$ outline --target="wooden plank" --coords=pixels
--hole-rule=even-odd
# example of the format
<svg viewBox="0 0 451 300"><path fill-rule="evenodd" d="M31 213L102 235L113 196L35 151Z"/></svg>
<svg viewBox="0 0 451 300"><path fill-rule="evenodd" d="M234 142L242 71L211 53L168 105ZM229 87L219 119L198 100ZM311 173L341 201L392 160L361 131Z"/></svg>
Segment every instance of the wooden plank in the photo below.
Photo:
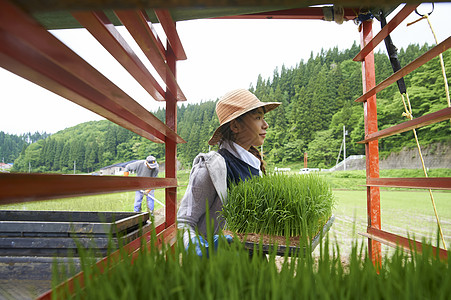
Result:
<svg viewBox="0 0 451 300"><path fill-rule="evenodd" d="M361 49L361 50L356 56L353 60L356 61L363 61L365 57L372 51L403 21L418 7L418 3L417 5L406 5L388 22L386 26L383 27L375 37L368 42L365 47Z"/></svg>
<svg viewBox="0 0 451 300"><path fill-rule="evenodd" d="M395 82L429 61L445 51L451 47L451 37L448 38L430 50L419 57L409 64L393 74L380 83L369 91L365 92L362 96L355 100L355 102L363 102L370 97L381 91Z"/></svg>
<svg viewBox="0 0 451 300"><path fill-rule="evenodd" d="M366 139L358 142L356 142L362 144L366 143L383 138L407 131L435 123L446 120L451 119L451 107L450 107L422 116L396 125L376 132L368 135Z"/></svg>
<svg viewBox="0 0 451 300"><path fill-rule="evenodd" d="M412 239L410 239L394 234L387 232L374 228L368 228L366 233L359 233L359 234L368 238L379 242L394 248L401 247L408 252L413 251L418 253L422 253L424 246L432 247L434 255L438 250L440 259L447 259L447 251L443 249L421 243Z"/></svg>
<svg viewBox="0 0 451 300"><path fill-rule="evenodd" d="M451 177L430 177L426 178L367 178L366 185L376 187L391 187L404 188L427 189L436 189L451 190Z"/></svg>
<svg viewBox="0 0 451 300"><path fill-rule="evenodd" d="M90 195L144 189L155 188L177 187L177 178L159 178L137 177L107 176L77 175L37 174L0 173L0 204L6 204L37 201L49 199Z"/></svg>
<svg viewBox="0 0 451 300"><path fill-rule="evenodd" d="M324 20L324 12L323 8L319 7L307 7L303 8L297 8L256 13L236 15L230 16L216 17L212 19L293 19L316 20ZM352 20L356 18L360 10L359 8L344 8L344 20ZM330 10L334 7L329 6Z"/></svg>
<svg viewBox="0 0 451 300"><path fill-rule="evenodd" d="M103 12L99 11L95 12L89 11L87 12L73 12L72 14L77 21L89 31L118 62L126 69L155 100L160 101L164 101L164 91L152 75L118 31L108 18Z"/></svg>
<svg viewBox="0 0 451 300"><path fill-rule="evenodd" d="M165 195L166 205L165 209L166 221L166 226L170 226L176 222L177 206L177 188L165 188ZM165 148L165 155L166 159L165 172L165 177L176 177L177 170L176 166L177 148L176 142L168 141ZM166 125L176 132L177 130L177 101L172 95L168 94L166 104ZM176 75L176 59L175 54L172 50L172 47L168 41L167 50L168 66L169 66L173 74Z"/></svg>
<svg viewBox="0 0 451 300"><path fill-rule="evenodd" d="M379 187L367 186L367 214L368 226L381 228L380 203L380 192ZM366 168L366 177L379 177L379 162L378 141L375 141L365 144ZM363 104L364 112L365 135L377 132L377 105L376 96L374 95ZM363 91L366 91L376 86L375 75L374 52L370 52L365 58L362 64L362 83ZM374 264L379 264L381 260L381 245L376 241L368 240L368 249L370 258ZM360 43L362 49L372 38L372 22L367 21L362 23L362 27L360 33Z"/></svg>
<svg viewBox="0 0 451 300"><path fill-rule="evenodd" d="M170 12L166 9L155 9L155 13L159 21L162 26L167 38L170 45L174 53L177 60L186 60L187 58L186 54L176 29L176 25L172 18Z"/></svg>
<svg viewBox="0 0 451 300"><path fill-rule="evenodd" d="M178 135L157 118L115 85L25 13L16 7L5 4L0 0L3 5L0 11L0 66L80 105L152 141L161 142L168 138L179 142L185 142Z"/></svg>
<svg viewBox="0 0 451 300"><path fill-rule="evenodd" d="M171 93L176 96L177 100L181 101L185 101L186 99L169 67L166 62L165 54L161 54L161 49L159 49L157 40L149 25L143 12L139 11L127 11L117 10L115 13L122 23L127 29L133 37L164 82Z"/></svg>

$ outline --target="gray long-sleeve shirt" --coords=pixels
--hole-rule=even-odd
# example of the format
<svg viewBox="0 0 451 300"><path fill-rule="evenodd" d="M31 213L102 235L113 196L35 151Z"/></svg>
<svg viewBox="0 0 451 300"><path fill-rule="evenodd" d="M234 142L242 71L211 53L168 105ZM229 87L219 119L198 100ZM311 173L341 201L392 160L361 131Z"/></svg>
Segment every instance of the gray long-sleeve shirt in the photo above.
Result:
<svg viewBox="0 0 451 300"><path fill-rule="evenodd" d="M145 162L145 160L141 160L128 164L125 168L125 172L129 172L131 171L136 172L137 176L140 177L157 177L159 172L159 165L158 165L154 168L148 168Z"/></svg>
<svg viewBox="0 0 451 300"><path fill-rule="evenodd" d="M178 228L184 231L183 236L183 240L186 247L191 239L196 235L196 228L202 236L206 237L207 231L206 204L208 203L210 217L213 231L216 232L226 224L221 214L224 199L226 202L227 194L227 171L224 158L218 153L213 151L206 154L201 153L195 158L191 172L188 187L181 201L177 216Z"/></svg>

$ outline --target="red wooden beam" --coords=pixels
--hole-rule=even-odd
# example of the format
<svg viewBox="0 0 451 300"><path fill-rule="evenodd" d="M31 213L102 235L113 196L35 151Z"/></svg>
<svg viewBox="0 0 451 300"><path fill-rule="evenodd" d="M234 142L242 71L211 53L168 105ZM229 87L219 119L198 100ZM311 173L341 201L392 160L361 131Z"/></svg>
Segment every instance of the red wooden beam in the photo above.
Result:
<svg viewBox="0 0 451 300"><path fill-rule="evenodd" d="M136 177L104 176L80 175L35 174L5 173L0 173L0 204L7 204L25 202L39 201L47 199L51 199L99 194L141 189L175 187L177 186L177 178L158 178Z"/></svg>
<svg viewBox="0 0 451 300"><path fill-rule="evenodd" d="M3 0L0 0L1 9L0 14L0 65L14 73L29 80L126 128L153 141L159 142L164 141L168 138L180 142L184 142L177 134L144 108L46 30L39 24L20 9Z"/></svg>
<svg viewBox="0 0 451 300"><path fill-rule="evenodd" d="M2 32L0 35L0 66L14 73L75 103L104 117L109 120L150 140L161 144L166 137L157 131L147 122L141 120L128 111L123 109L119 104L112 100L107 96L96 90L66 70L62 68L34 49L14 37ZM144 108L141 109L146 112Z"/></svg>
<svg viewBox="0 0 451 300"><path fill-rule="evenodd" d="M175 188L166 188L165 193L166 205L165 209L166 213L166 225L169 226L176 222L177 200L177 189ZM165 173L166 178L176 178L176 166L177 144L169 140L165 145L166 168ZM177 101L170 93L166 97L166 125L176 132L177 130ZM176 75L176 57L168 40L167 50L168 65L174 75Z"/></svg>
<svg viewBox="0 0 451 300"><path fill-rule="evenodd" d="M154 38L155 45L157 46L158 50L166 62L167 59L166 56L166 50L161 40L158 35L158 34L149 17L146 11L145 10L141 10L140 12L146 20L148 27Z"/></svg>
<svg viewBox="0 0 451 300"><path fill-rule="evenodd" d="M172 18L171 14L170 14L169 10L165 9L155 9L155 13L159 21L162 26L165 33L168 41L174 53L177 60L186 60L187 57L176 29L176 25Z"/></svg>
<svg viewBox="0 0 451 300"><path fill-rule="evenodd" d="M391 19L372 40L368 42L365 47L361 50L353 60L356 61L363 61L364 57L372 51L403 21L418 7L418 3L417 5L406 5Z"/></svg>
<svg viewBox="0 0 451 300"><path fill-rule="evenodd" d="M115 13L122 23L127 29L133 37L155 69L167 86L168 90L176 96L179 101L185 101L186 99L177 82L174 75L173 75L166 62L165 54L161 54L161 49L159 49L157 40L149 25L143 12L139 11L124 11L115 11Z"/></svg>
<svg viewBox="0 0 451 300"><path fill-rule="evenodd" d="M362 96L355 100L355 102L364 102L368 98L374 95L394 83L398 80L416 69L429 61L445 51L451 47L451 37L448 38L430 50L419 57L409 64L393 74L389 77L373 88L364 93Z"/></svg>
<svg viewBox="0 0 451 300"><path fill-rule="evenodd" d="M376 140L414 129L446 120L451 119L451 108L449 107L438 111L422 116L396 125L376 132L368 135L365 140L357 142L361 144Z"/></svg>
<svg viewBox="0 0 451 300"><path fill-rule="evenodd" d="M391 187L404 188L427 189L436 189L451 190L451 177L430 177L426 178L424 177L422 178L367 178L366 183L367 186L378 187Z"/></svg>
<svg viewBox="0 0 451 300"><path fill-rule="evenodd" d="M380 191L378 187L369 186L367 189L367 211L368 225L372 227L381 229L380 203ZM366 164L366 178L375 178L379 177L379 165L378 140L365 144ZM363 103L364 112L365 134L366 136L378 131L377 124L377 109L376 96L374 95ZM374 54L372 50L364 59L362 63L362 83L364 92L371 89L375 86L375 77ZM379 242L368 239L368 246L369 256L374 264L379 264L381 260L381 246ZM372 38L372 21L367 21L362 23L362 28L360 33L361 47L364 48Z"/></svg>
<svg viewBox="0 0 451 300"><path fill-rule="evenodd" d="M320 20L324 20L324 11L322 7L308 7L306 8L299 8L283 10L273 11L258 13L246 14L229 16L217 17L212 19L297 19ZM360 9L348 8L344 8L344 20L351 20L355 19L358 15ZM334 9L330 6L325 9Z"/></svg>
<svg viewBox="0 0 451 300"><path fill-rule="evenodd" d="M103 46L141 85L156 101L164 101L164 91L128 44L108 18L103 12L98 11L96 12L73 12L72 14L77 21L89 31Z"/></svg>
<svg viewBox="0 0 451 300"><path fill-rule="evenodd" d="M369 233L360 233L360 235L364 236L370 239L380 242L384 244L395 248L400 247L407 251L412 251L418 253L422 253L424 247L431 247L433 250L433 255L439 251L439 257L442 259L447 259L447 251L443 249L428 245L426 245L420 242L387 232L374 228L368 228L367 231Z"/></svg>

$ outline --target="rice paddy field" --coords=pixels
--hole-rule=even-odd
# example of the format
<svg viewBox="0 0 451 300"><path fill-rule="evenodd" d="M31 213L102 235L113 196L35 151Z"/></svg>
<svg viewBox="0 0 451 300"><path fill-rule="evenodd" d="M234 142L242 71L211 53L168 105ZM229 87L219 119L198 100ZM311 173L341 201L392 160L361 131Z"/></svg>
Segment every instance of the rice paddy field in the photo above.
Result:
<svg viewBox="0 0 451 300"><path fill-rule="evenodd" d="M408 237L409 236L421 241L424 237L435 246L437 242L437 223L428 191L421 190L411 191L406 190L402 191L391 191L381 190L381 218L382 230ZM349 191L335 190L334 194L336 198L336 206L334 210L335 221L329 232L331 242L336 241L340 247L341 253L349 253L351 250L352 242L355 241L366 244L367 239L357 233L366 232L367 222L366 197L366 191ZM447 192L433 192L438 214L445 240L448 250L451 246L451 193ZM381 246L385 254L393 252L393 248L386 246Z"/></svg>
<svg viewBox="0 0 451 300"><path fill-rule="evenodd" d="M366 191L363 185L365 176L363 171L349 171L347 172L337 172L333 175L325 174L325 178L331 183L335 200L335 205L333 209L335 220L329 232L330 243L337 243L343 254L350 253L353 241L366 245L367 239L358 234L366 231L367 222L366 203ZM425 238L436 245L437 241L437 225L435 216L428 191L422 190L393 190L381 190L381 221L383 230L405 236L414 236L418 240ZM61 199L46 201L0 206L0 210L49 210L72 211L133 211L133 206L135 191L128 192ZM451 192L433 191L436 206L446 243L448 248L451 248ZM178 201L182 198L188 182L189 170L178 171ZM407 170L403 172L394 169L392 174L386 172L386 177L407 176L421 175L421 172ZM155 198L164 203L164 189L156 189ZM449 170L436 172L439 176L450 176ZM392 248L383 246L384 253L391 252ZM155 210L163 209L162 205L155 203ZM143 200L143 210L147 209ZM381 176L385 175L381 171ZM320 250L316 249L315 253Z"/></svg>

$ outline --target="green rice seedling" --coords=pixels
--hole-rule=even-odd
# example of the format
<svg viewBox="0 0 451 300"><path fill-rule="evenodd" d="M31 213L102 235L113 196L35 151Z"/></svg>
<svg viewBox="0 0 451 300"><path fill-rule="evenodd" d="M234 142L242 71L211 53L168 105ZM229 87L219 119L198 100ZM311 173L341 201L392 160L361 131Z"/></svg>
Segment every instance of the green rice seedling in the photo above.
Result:
<svg viewBox="0 0 451 300"><path fill-rule="evenodd" d="M273 175L261 177L254 177L231 187L228 192L227 202L224 206L222 213L227 223L227 229L233 232L246 234L251 233L265 234L274 236L301 237L304 230L310 238L316 235L331 216L334 203L334 197L329 183L322 177L315 174L306 174L293 176L281 175Z"/></svg>
<svg viewBox="0 0 451 300"><path fill-rule="evenodd" d="M451 291L451 270L449 266L451 255L444 261L434 256L430 247L425 246L423 255L415 252L407 253L398 249L393 256L384 257L380 266L376 269L366 254L365 248L354 243L352 252L347 264L343 264L339 255L330 255L328 238L321 245L321 255L316 259L310 254L288 259L278 262L276 256L272 253L265 259L255 256L250 259L241 243L221 244L216 252L212 252L209 258L199 257L192 251L186 251L180 237L173 249L165 246L161 249L143 247L135 261L124 251L121 256L122 260L111 265L101 272L90 264L89 257L83 255L81 260L86 260L84 287L75 282L76 295L59 295L58 299L187 299L336 299L448 299Z"/></svg>

